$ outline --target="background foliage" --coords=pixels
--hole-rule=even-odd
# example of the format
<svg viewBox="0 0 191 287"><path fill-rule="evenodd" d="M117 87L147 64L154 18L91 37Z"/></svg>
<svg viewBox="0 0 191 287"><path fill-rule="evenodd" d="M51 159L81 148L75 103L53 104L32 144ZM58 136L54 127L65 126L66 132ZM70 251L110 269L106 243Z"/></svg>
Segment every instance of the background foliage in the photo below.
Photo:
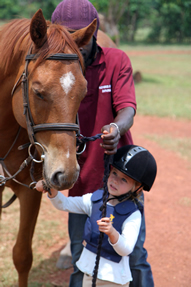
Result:
<svg viewBox="0 0 191 287"><path fill-rule="evenodd" d="M119 45L119 40L131 42L135 41L137 36L137 31L141 28L145 28L146 34L142 35L140 39L152 42L166 42L191 43L191 0L124 0L89 0L96 8L98 12L104 15L105 23L104 31L108 33ZM15 18L22 17L31 18L34 13L41 7L44 15L47 20L51 20L51 15L60 0L0 0L0 20L9 20Z"/></svg>

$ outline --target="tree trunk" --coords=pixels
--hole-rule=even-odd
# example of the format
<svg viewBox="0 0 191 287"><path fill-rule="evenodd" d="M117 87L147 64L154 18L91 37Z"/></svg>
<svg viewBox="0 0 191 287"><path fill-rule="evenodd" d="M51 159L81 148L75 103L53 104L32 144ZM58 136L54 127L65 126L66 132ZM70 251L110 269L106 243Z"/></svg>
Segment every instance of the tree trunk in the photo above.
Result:
<svg viewBox="0 0 191 287"><path fill-rule="evenodd" d="M132 17L131 24L132 30L130 34L130 39L128 39L132 42L134 42L135 35L137 28L137 23L138 11L136 10Z"/></svg>
<svg viewBox="0 0 191 287"><path fill-rule="evenodd" d="M112 17L106 19L104 16L99 14L100 22L100 29L104 32L114 41L117 46L119 45L119 40L120 42L119 35L119 31L117 26L114 22L112 18Z"/></svg>

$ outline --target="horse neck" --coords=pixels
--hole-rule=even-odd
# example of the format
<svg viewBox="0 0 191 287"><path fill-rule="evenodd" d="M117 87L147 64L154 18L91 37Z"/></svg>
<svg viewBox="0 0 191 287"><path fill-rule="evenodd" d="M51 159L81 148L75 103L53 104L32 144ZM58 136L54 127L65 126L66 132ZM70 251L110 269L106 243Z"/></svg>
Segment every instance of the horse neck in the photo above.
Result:
<svg viewBox="0 0 191 287"><path fill-rule="evenodd" d="M19 53L15 54L11 63L12 64L7 67L6 71L1 68L1 65L0 68L0 85L1 89L0 98L1 103L0 108L0 128L1 132L3 132L7 130L7 129L12 130L19 126L14 116L12 108L12 97L11 93L14 86L17 80L20 76L22 73L24 69L24 53L20 54Z"/></svg>
<svg viewBox="0 0 191 287"><path fill-rule="evenodd" d="M18 125L14 117L12 107L12 100L11 91L16 77L8 77L8 79L4 79L3 83L0 83L1 89L0 99L1 103L0 108L0 129L1 133L11 128L12 129Z"/></svg>
<svg viewBox="0 0 191 287"><path fill-rule="evenodd" d="M7 71L6 75L1 74L0 79L0 85L1 89L0 98L1 105L0 106L0 135L1 133L0 142L0 148L5 150L7 149L7 145L9 146L14 139L19 128L19 125L16 120L13 113L12 104L12 97L11 92L15 82L16 82L18 69L16 66L14 71L13 67L14 72L11 73L11 71Z"/></svg>

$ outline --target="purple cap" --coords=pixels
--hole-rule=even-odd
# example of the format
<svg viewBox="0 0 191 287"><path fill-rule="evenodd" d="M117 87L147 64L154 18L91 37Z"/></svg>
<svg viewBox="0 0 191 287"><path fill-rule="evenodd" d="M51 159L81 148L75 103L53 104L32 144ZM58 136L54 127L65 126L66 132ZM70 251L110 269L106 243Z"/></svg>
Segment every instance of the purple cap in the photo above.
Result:
<svg viewBox="0 0 191 287"><path fill-rule="evenodd" d="M95 32L94 31L94 36L97 40L97 31L99 27L99 18L98 13L93 5L87 0L64 0L58 4L53 13L51 19L52 23L55 23L63 25L68 28L70 29L77 30L83 28L87 26L96 18L97 18L97 28Z"/></svg>

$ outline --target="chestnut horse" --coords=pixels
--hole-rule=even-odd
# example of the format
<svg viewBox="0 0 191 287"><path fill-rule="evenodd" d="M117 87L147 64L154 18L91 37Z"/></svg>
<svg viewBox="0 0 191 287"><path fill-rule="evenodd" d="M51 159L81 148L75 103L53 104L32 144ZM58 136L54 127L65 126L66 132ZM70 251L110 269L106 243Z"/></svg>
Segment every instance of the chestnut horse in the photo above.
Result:
<svg viewBox="0 0 191 287"><path fill-rule="evenodd" d="M1 191L4 185L10 187L19 200L20 206L20 225L15 245L13 249L13 260L18 273L19 287L27 287L28 276L32 263L32 239L39 210L41 198L41 193L29 188L31 181L30 175L37 180L44 177L46 187L54 187L61 190L71 188L79 176L79 166L76 159L76 134L79 129L76 119L78 109L81 101L86 94L87 84L83 74L83 60L78 48L88 43L94 33L97 24L95 19L89 26L70 35L64 27L45 21L41 9L36 12L31 21L27 19L14 20L4 26L0 32L0 142L0 164L3 168L4 175L0 176ZM35 172L30 169L32 165Z"/></svg>
<svg viewBox="0 0 191 287"><path fill-rule="evenodd" d="M97 39L98 44L102 47L117 48L116 44L112 41L110 37L101 30L98 30Z"/></svg>

